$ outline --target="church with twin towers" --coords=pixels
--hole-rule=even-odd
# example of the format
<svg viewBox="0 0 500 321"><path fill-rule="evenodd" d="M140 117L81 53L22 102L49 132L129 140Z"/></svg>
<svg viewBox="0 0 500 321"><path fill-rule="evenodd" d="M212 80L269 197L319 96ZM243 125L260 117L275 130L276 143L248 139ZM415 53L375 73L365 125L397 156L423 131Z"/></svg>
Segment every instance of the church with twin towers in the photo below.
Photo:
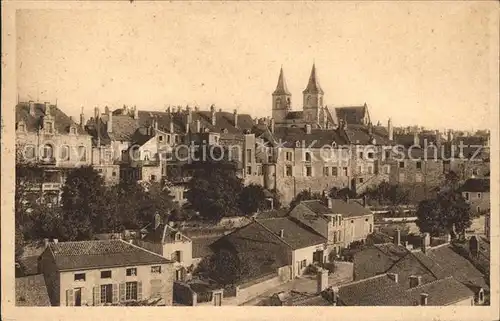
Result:
<svg viewBox="0 0 500 321"><path fill-rule="evenodd" d="M288 89L284 72L282 67L280 71L276 88L272 95L272 117L276 127L303 127L310 124L312 129L334 129L345 124L367 125L371 123L370 117L366 103L360 106L339 107L332 109L324 104L324 92L320 84L318 75L315 64L313 64L308 82L306 87L303 91L302 104L302 111L292 111L292 95Z"/></svg>

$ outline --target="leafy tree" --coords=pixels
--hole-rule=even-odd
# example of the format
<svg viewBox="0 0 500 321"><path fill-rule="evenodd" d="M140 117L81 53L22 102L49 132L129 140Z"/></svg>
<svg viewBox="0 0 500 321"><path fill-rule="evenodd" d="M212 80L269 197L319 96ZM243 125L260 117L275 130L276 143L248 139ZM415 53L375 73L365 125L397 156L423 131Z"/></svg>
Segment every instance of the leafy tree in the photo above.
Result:
<svg viewBox="0 0 500 321"><path fill-rule="evenodd" d="M318 193L313 193L309 190L303 190L294 197L290 204L290 208L292 209L296 206L301 202L307 200L324 200L324 198L322 194Z"/></svg>
<svg viewBox="0 0 500 321"><path fill-rule="evenodd" d="M344 199L347 197L351 198L355 198L356 197L356 193L350 189L346 187L347 188L338 189L337 187L333 187L329 192L328 195L330 198L339 199Z"/></svg>
<svg viewBox="0 0 500 321"><path fill-rule="evenodd" d="M238 215L240 214L238 203L240 193L243 187L241 179L237 177L235 169L227 166L208 162L195 168L192 179L188 182L188 191L185 196L191 204L192 208L200 213L201 217L208 220L217 221L224 217Z"/></svg>
<svg viewBox="0 0 500 321"><path fill-rule="evenodd" d="M432 235L438 235L444 233L450 233L453 239L459 235L464 236L466 228L470 227L472 223L470 206L465 200L459 192L448 191L438 194L437 198L420 202L416 213L418 218L416 223L422 232L428 232Z"/></svg>
<svg viewBox="0 0 500 321"><path fill-rule="evenodd" d="M239 196L239 207L244 214L249 215L261 210L265 208L266 202L266 197L264 189L261 185L251 184L244 187L241 192Z"/></svg>
<svg viewBox="0 0 500 321"><path fill-rule="evenodd" d="M93 235L109 228L109 223L110 217L113 213L113 204L112 199L105 186L103 178L91 167L85 166L86 167L75 168L69 173L62 191L62 204L64 228L65 238L69 240L80 240L91 239Z"/></svg>
<svg viewBox="0 0 500 321"><path fill-rule="evenodd" d="M374 201L381 205L387 205L396 206L406 204L408 204L410 200L410 190L399 185L394 185L384 181L377 186L369 188L362 194L368 197L368 201Z"/></svg>

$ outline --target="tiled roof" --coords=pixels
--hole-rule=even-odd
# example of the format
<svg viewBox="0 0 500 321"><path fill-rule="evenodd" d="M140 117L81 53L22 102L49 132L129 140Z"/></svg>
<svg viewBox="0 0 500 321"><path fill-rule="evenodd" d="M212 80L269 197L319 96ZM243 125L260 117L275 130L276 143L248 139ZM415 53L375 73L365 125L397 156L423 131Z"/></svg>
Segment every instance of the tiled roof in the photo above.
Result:
<svg viewBox="0 0 500 321"><path fill-rule="evenodd" d="M360 121L365 115L367 111L367 107L366 105L364 106L356 106L340 107L336 107L335 110L338 119L340 120L344 120L349 125L357 124L361 124Z"/></svg>
<svg viewBox="0 0 500 321"><path fill-rule="evenodd" d="M488 178L471 178L466 181L460 189L461 191L466 192L490 192L490 179Z"/></svg>
<svg viewBox="0 0 500 321"><path fill-rule="evenodd" d="M36 132L41 124L41 120L46 114L46 109L44 104L36 103L34 104L35 114L31 116L30 112L29 103L19 103L16 107L16 123L23 120L26 125L26 130L29 132ZM76 127L78 134L82 135L86 134L85 130L74 121L72 121L68 115L67 115L55 105L50 105L50 114L54 119L54 126L57 131L62 134L68 134L69 132L70 124Z"/></svg>
<svg viewBox="0 0 500 321"><path fill-rule="evenodd" d="M299 249L307 247L316 245L323 244L327 241L324 237L312 231L307 227L299 225L299 223L293 221L289 218L273 218L269 219L256 220L258 223L264 226L277 236L279 237L280 231L283 230L283 241L290 245L292 249Z"/></svg>
<svg viewBox="0 0 500 321"><path fill-rule="evenodd" d="M273 210L272 210L260 212L256 214L256 218L261 219L274 218L278 218L287 216L289 211L287 209L283 209L275 210L277 209Z"/></svg>
<svg viewBox="0 0 500 321"><path fill-rule="evenodd" d="M16 299L15 306L51 306L50 301L47 290L44 277L41 273L37 275L34 275L18 278L15 279L15 291Z"/></svg>
<svg viewBox="0 0 500 321"><path fill-rule="evenodd" d="M342 199L332 199L332 206L331 211L335 214L342 214L342 218L350 217L354 217L368 215L373 213L367 208L363 206L356 201L352 200L346 201Z"/></svg>
<svg viewBox="0 0 500 321"><path fill-rule="evenodd" d="M359 281L356 281L339 287L338 299L342 305L353 306L395 305L396 306L406 305L407 302L404 290L399 284L395 282L386 275L381 275Z"/></svg>
<svg viewBox="0 0 500 321"><path fill-rule="evenodd" d="M210 247L214 242L221 238L221 236L213 236L209 237L201 237L191 238L192 242L192 257L195 258L202 258L208 256L210 256L213 252Z"/></svg>
<svg viewBox="0 0 500 321"><path fill-rule="evenodd" d="M308 208L315 213L319 215L332 214L334 213L333 210L324 205L321 201L317 200L305 200L307 201L303 201L300 203L304 205Z"/></svg>
<svg viewBox="0 0 500 321"><path fill-rule="evenodd" d="M95 241L63 242L55 243L51 243L46 251L50 250L53 254L57 268L61 271L68 270L80 270L109 267L130 266L137 265L160 264L169 263L169 260L151 252L121 240L97 240Z"/></svg>
<svg viewBox="0 0 500 321"><path fill-rule="evenodd" d="M391 242L386 244L379 244L365 247L365 248L355 253L353 258L354 266L354 276L355 280L359 280L375 276L376 275L387 272L394 264L409 253L403 246L397 246Z"/></svg>
<svg viewBox="0 0 500 321"><path fill-rule="evenodd" d="M470 261L453 250L452 246L448 245L429 249L426 254L431 259L438 264L443 270L445 275L452 276L457 280L467 285L481 287L485 289L489 289L487 282L487 276L483 275Z"/></svg>
<svg viewBox="0 0 500 321"><path fill-rule="evenodd" d="M391 145L391 141L389 141L388 137L382 134L378 131L372 129L372 133L370 134L368 126L362 125L348 125L345 130L349 140L352 144L361 145ZM372 138L376 140L373 143Z"/></svg>
<svg viewBox="0 0 500 321"><path fill-rule="evenodd" d="M339 146L342 145L347 145L348 142L339 130L334 130L312 129L310 134L307 134L305 128L291 127L276 127L273 135L276 141L281 141L285 147L294 148L296 147L296 142L305 143L306 147L315 148L321 148L326 145L330 146L334 143Z"/></svg>
<svg viewBox="0 0 500 321"><path fill-rule="evenodd" d="M420 297L421 293L425 293L428 295L427 300L427 305L432 306L443 306L453 304L459 301L467 299L472 299L474 296L474 292L466 286L451 276L446 278L441 279L416 287L407 290L406 295L409 301L409 305L418 305L420 302Z"/></svg>

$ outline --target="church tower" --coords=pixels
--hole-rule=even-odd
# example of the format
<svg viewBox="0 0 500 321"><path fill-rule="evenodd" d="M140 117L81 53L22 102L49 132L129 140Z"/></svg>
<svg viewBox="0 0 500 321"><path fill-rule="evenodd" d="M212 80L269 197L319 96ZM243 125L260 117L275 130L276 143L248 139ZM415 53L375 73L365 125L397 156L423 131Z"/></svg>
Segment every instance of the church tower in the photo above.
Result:
<svg viewBox="0 0 500 321"><path fill-rule="evenodd" d="M283 68L281 68L276 89L275 90L272 95L272 117L274 118L275 122L279 123L284 122L287 114L291 108L291 94L288 90L283 72Z"/></svg>
<svg viewBox="0 0 500 321"><path fill-rule="evenodd" d="M313 64L310 77L306 88L303 92L303 101L304 121L307 123L316 123L320 122L320 114L323 108L323 99L324 93L319 83L318 78L316 74L315 64Z"/></svg>

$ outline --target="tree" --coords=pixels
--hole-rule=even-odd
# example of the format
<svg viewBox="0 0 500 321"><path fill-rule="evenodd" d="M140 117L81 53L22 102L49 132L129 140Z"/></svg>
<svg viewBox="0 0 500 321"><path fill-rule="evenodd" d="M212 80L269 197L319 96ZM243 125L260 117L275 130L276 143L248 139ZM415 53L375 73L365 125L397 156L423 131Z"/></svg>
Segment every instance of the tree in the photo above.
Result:
<svg viewBox="0 0 500 321"><path fill-rule="evenodd" d="M114 212L113 209L112 195L108 192L104 184L104 179L91 167L85 166L74 169L69 173L62 191L62 205L64 229L65 239L72 240L82 240L91 239L94 234L102 231L108 229L110 223L109 221Z"/></svg>
<svg viewBox="0 0 500 321"><path fill-rule="evenodd" d="M350 189L346 187L347 188L338 189L337 187L333 187L329 192L328 195L330 198L339 199L344 199L347 197L351 198L355 198L356 197L356 193Z"/></svg>
<svg viewBox="0 0 500 321"><path fill-rule="evenodd" d="M236 176L236 172L233 168L218 164L208 162L194 169L193 177L188 184L188 189L186 196L193 209L199 212L202 218L209 220L216 221L228 216L240 215L238 203L239 195L243 187L241 179Z"/></svg>
<svg viewBox="0 0 500 321"><path fill-rule="evenodd" d="M409 203L410 195L410 190L399 185L390 184L384 181L377 186L372 187L368 189L362 194L367 197L369 201L374 201L381 205L389 205L396 206Z"/></svg>
<svg viewBox="0 0 500 321"><path fill-rule="evenodd" d="M265 208L266 204L266 197L264 189L261 185L251 184L243 188L239 196L239 207L245 215L250 215Z"/></svg>
<svg viewBox="0 0 500 321"><path fill-rule="evenodd" d="M309 190L304 190L297 194L293 199L290 204L290 208L292 209L296 206L301 202L307 200L324 200L324 198L322 194L318 193L313 193Z"/></svg>
<svg viewBox="0 0 500 321"><path fill-rule="evenodd" d="M472 223L470 206L461 195L459 192L447 191L438 194L437 198L429 200L425 200L419 203L417 211L417 225L422 232L427 232L433 235L437 235L449 232L453 239L459 235L464 236L466 228L470 227Z"/></svg>

